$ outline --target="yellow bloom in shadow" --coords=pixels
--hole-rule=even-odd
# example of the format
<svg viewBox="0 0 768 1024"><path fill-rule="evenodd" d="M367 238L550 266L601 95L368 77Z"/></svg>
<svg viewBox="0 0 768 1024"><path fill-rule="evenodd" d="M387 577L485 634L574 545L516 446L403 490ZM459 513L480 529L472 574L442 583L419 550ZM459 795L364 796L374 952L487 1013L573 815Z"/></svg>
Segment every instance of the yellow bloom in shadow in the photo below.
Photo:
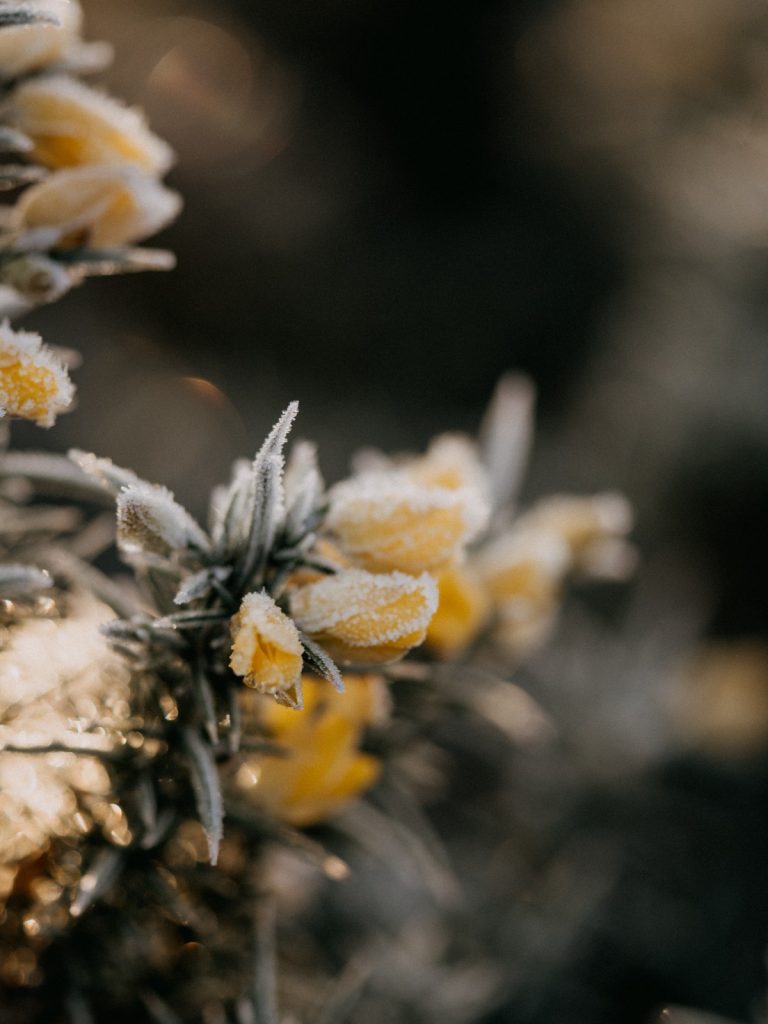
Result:
<svg viewBox="0 0 768 1024"><path fill-rule="evenodd" d="M305 827L325 820L372 786L379 776L381 768L379 759L358 750L365 728L377 720L386 706L386 687L380 676L345 676L345 693L335 693L325 682L306 676L301 680L306 703L303 710L295 711L270 703L263 707L262 722L268 733L285 751L283 756L253 758L246 761L238 774L238 784L250 790L263 808L278 819L298 827Z"/></svg>
<svg viewBox="0 0 768 1024"><path fill-rule="evenodd" d="M429 623L437 607L437 588L433 579L426 574L416 577L402 573L374 574L359 570L348 570L300 588L291 596L291 613L301 628L326 649L333 658L341 663L361 665L380 664L397 660L424 640Z"/></svg>
<svg viewBox="0 0 768 1024"><path fill-rule="evenodd" d="M44 427L52 426L58 414L66 410L72 402L74 390L65 367L49 348L44 345L39 335L27 332L15 332L6 322L0 325L0 417L11 416L31 420Z"/></svg>
<svg viewBox="0 0 768 1024"><path fill-rule="evenodd" d="M14 233L22 236L33 247L37 239L41 248L63 248L79 246L107 247L131 244L159 231L175 218L181 207L180 197L149 176L129 167L85 167L56 172L43 181L25 190L11 213L9 227Z"/></svg>
<svg viewBox="0 0 768 1024"><path fill-rule="evenodd" d="M239 610L230 623L232 642L230 665L233 672L244 679L247 686L292 704L288 696L297 686L301 678L303 659L303 650L296 626L266 593L250 593L244 598Z"/></svg>
<svg viewBox="0 0 768 1024"><path fill-rule="evenodd" d="M475 537L487 520L487 508L476 491L463 488L457 489L416 482L400 472L381 472L353 478L333 488L327 524L344 554L356 565L373 572L399 571L416 574L440 569L459 559L466 544Z"/></svg>
<svg viewBox="0 0 768 1024"><path fill-rule="evenodd" d="M488 618L492 601L474 570L464 566L452 566L438 575L437 580L439 595L438 608L428 627L426 643L441 658L454 658L461 654L476 638Z"/></svg>
<svg viewBox="0 0 768 1024"><path fill-rule="evenodd" d="M131 164L150 174L163 174L170 166L174 157L170 147L149 130L141 113L124 106L116 100L66 75L51 75L30 80L17 88L11 98L11 114L15 126L32 140L34 147L31 154L35 160L51 168L64 168L85 165L108 165Z"/></svg>

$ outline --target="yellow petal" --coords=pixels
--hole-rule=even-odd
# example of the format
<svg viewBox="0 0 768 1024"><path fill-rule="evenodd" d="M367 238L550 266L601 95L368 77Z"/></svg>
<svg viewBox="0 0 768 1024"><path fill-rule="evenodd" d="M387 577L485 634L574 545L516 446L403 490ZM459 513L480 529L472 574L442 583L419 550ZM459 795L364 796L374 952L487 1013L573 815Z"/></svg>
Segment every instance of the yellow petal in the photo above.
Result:
<svg viewBox="0 0 768 1024"><path fill-rule="evenodd" d="M141 113L124 106L114 99L66 75L36 77L15 89L10 101L11 116L16 127L33 140L33 158L48 167L61 168L89 165L131 164L150 174L162 174L169 168L173 159L170 147L149 131Z"/></svg>
<svg viewBox="0 0 768 1024"><path fill-rule="evenodd" d="M7 322L0 324L0 417L7 415L33 420L41 426L50 427L58 414L66 410L72 402L74 391L66 369L37 334L13 331Z"/></svg>
<svg viewBox="0 0 768 1024"><path fill-rule="evenodd" d="M464 488L458 489L415 483L402 473L373 473L351 479L333 489L327 523L343 552L357 565L374 572L399 571L413 573L438 570L461 557L464 548L484 526L487 520L488 508L477 491Z"/></svg>
<svg viewBox="0 0 768 1024"><path fill-rule="evenodd" d="M429 623L437 607L437 588L433 579L425 573L416 578L403 573L373 574L358 570L348 570L297 590L291 597L291 612L300 627L316 639L335 659L347 664L377 664L395 660L423 641Z"/></svg>
<svg viewBox="0 0 768 1024"><path fill-rule="evenodd" d="M86 167L56 172L43 181L25 190L11 213L10 228L20 235L44 234L43 248L85 245L96 247L120 246L136 242L162 229L178 214L181 204L180 197L150 177L130 167Z"/></svg>
<svg viewBox="0 0 768 1024"><path fill-rule="evenodd" d="M291 690L301 679L303 651L298 632L294 624L266 593L250 593L244 598L239 611L233 618L230 625L232 644L230 667L235 674L242 677L247 685L261 692L276 695Z"/></svg>
<svg viewBox="0 0 768 1024"><path fill-rule="evenodd" d="M386 687L380 676L345 677L345 692L339 695L325 683L306 675L303 680L305 706L302 711L291 711L270 703L263 708L262 724L283 748L282 756L254 758L247 761L248 778L256 783L247 788L263 808L279 819L299 827L304 827L324 820L369 788L378 778L380 767L379 759L358 750L365 726L379 717Z"/></svg>
<svg viewBox="0 0 768 1024"><path fill-rule="evenodd" d="M454 658L463 652L476 638L488 617L491 603L489 595L474 571L464 566L453 566L441 572L437 578L439 594L438 609L428 627L426 643L442 658Z"/></svg>

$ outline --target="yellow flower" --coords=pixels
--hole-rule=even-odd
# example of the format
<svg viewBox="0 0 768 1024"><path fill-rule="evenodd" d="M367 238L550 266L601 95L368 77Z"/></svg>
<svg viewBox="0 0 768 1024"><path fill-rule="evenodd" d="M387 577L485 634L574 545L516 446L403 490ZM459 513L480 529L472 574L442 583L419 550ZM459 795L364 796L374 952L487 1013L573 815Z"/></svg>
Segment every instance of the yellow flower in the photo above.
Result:
<svg viewBox="0 0 768 1024"><path fill-rule="evenodd" d="M452 566L439 574L437 580L439 595L438 609L428 627L426 642L441 658L453 658L462 653L477 636L487 619L491 604L489 595L474 571L464 566Z"/></svg>
<svg viewBox="0 0 768 1024"><path fill-rule="evenodd" d="M486 525L487 507L475 489L463 488L458 489L415 483L402 472L365 473L333 488L327 524L342 550L354 564L374 572L402 571L414 574L441 569L460 558L464 547Z"/></svg>
<svg viewBox="0 0 768 1024"><path fill-rule="evenodd" d="M325 820L374 784L381 772L378 758L360 752L359 747L365 727L378 719L386 705L386 686L379 676L344 677L345 692L341 695L319 680L306 676L302 680L306 706L300 711L293 711L271 703L265 706L262 721L269 733L285 751L282 756L253 758L246 761L238 774L238 781L243 788L249 790L264 809L279 819L297 827L305 827Z"/></svg>
<svg viewBox="0 0 768 1024"><path fill-rule="evenodd" d="M414 459L406 465L405 471L410 479L422 485L443 487L450 490L471 489L487 498L489 488L485 470L480 461L476 443L468 436L458 433L447 433L434 438L424 455Z"/></svg>
<svg viewBox="0 0 768 1024"><path fill-rule="evenodd" d="M49 427L53 425L57 415L70 407L74 394L74 389L65 367L49 348L44 345L39 335L27 332L15 332L5 320L0 326L0 417L7 415L32 420L41 426Z"/></svg>
<svg viewBox="0 0 768 1024"><path fill-rule="evenodd" d="M33 141L32 158L49 167L61 168L89 165L130 164L150 174L163 174L170 166L174 157L170 147L148 130L141 112L126 107L113 98L64 74L35 78L23 83L11 94L10 107L13 124Z"/></svg>
<svg viewBox="0 0 768 1024"><path fill-rule="evenodd" d="M10 80L32 71L44 68L62 59L77 37L82 23L82 10L77 0L27 0L23 5L34 13L51 16L52 21L21 25L5 26L0 31L0 78Z"/></svg>
<svg viewBox="0 0 768 1024"><path fill-rule="evenodd" d="M555 534L517 527L485 547L477 559L477 568L496 608L497 616L496 639L515 655L527 653L543 641L557 616L562 584L570 565L570 551L564 540Z"/></svg>
<svg viewBox="0 0 768 1024"><path fill-rule="evenodd" d="M348 570L298 589L291 597L291 613L300 627L326 649L332 658L347 664L379 664L397 660L424 639L428 625L437 607L437 586L428 574L415 577L400 573L378 575L359 570Z"/></svg>
<svg viewBox="0 0 768 1024"><path fill-rule="evenodd" d="M635 561L630 547L624 539L632 526L632 510L628 501L621 494L605 493L591 496L556 496L545 499L532 507L518 522L519 528L558 536L565 542L570 552L572 568L590 575L625 577Z"/></svg>
<svg viewBox="0 0 768 1024"><path fill-rule="evenodd" d="M242 676L247 686L291 703L289 695L301 681L303 648L295 625L266 593L251 593L246 595L237 614L232 619L230 625L232 644L230 666L235 675Z"/></svg>
<svg viewBox="0 0 768 1024"><path fill-rule="evenodd" d="M175 218L181 206L180 197L143 173L128 167L85 167L56 172L45 180L25 190L13 210L10 219L10 230L25 237L28 243L39 243L40 248L77 246L108 247L130 244L157 232Z"/></svg>

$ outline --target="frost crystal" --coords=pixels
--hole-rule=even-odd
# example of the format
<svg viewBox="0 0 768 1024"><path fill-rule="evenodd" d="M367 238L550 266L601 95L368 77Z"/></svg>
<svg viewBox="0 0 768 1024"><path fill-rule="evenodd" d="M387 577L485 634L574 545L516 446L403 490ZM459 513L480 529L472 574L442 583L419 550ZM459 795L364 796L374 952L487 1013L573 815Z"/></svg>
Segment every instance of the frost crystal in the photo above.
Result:
<svg viewBox="0 0 768 1024"><path fill-rule="evenodd" d="M6 320L0 326L0 417L7 415L35 421L40 426L49 427L53 425L58 414L66 410L71 404L74 394L74 389L65 367L49 348L44 345L40 336L34 333L13 331Z"/></svg>

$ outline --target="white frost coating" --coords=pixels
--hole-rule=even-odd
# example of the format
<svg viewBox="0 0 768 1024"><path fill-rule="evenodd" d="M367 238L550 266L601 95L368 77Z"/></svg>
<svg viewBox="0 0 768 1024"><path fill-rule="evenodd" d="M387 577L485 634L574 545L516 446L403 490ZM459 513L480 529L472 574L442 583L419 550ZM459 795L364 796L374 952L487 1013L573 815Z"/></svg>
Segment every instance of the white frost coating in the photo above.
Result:
<svg viewBox="0 0 768 1024"><path fill-rule="evenodd" d="M64 365L51 349L44 345L41 336L32 332L14 331L6 320L0 323L0 418L7 415L36 420L39 426L50 427L55 422L56 416L70 406L74 396L74 388Z"/></svg>
<svg viewBox="0 0 768 1024"><path fill-rule="evenodd" d="M557 579L568 571L571 559L569 547L560 535L547 530L535 530L519 525L482 549L474 564L482 576L487 580L504 573L520 565L533 562L549 579Z"/></svg>
<svg viewBox="0 0 768 1024"><path fill-rule="evenodd" d="M372 525L371 533L375 539L375 526L386 522L402 512L413 514L414 521L436 510L456 510L461 516L463 528L459 543L465 545L475 538L485 527L488 521L489 508L481 493L471 487L451 488L426 485L412 481L406 472L372 472L352 478L337 485L330 492L331 503L326 525L334 532L344 533L348 523L368 522ZM407 546L409 537L404 534L402 540Z"/></svg>
<svg viewBox="0 0 768 1024"><path fill-rule="evenodd" d="M172 493L165 487L140 482L124 489L117 497L117 514L118 536L121 548L128 553L142 552L163 553L186 548L191 544L203 549L208 548L208 541L202 530L186 510L176 502Z"/></svg>
<svg viewBox="0 0 768 1024"><path fill-rule="evenodd" d="M357 616L376 618L376 610L413 594L418 594L422 600L420 606L409 615L403 615L375 630L375 637L371 636L373 625L367 636L358 640L359 646L390 643L417 631L426 629L438 607L438 589L435 580L427 573L415 577L402 573L374 574L359 570L348 570L297 590L291 597L291 613L301 628L311 635L330 632ZM354 646L356 642L354 638L345 638L349 644Z"/></svg>
<svg viewBox="0 0 768 1024"><path fill-rule="evenodd" d="M20 6L34 13L50 16L53 22L3 27L0 31L0 78L9 80L28 72L46 67L65 58L69 49L76 43L82 22L82 10L77 0L25 0Z"/></svg>
<svg viewBox="0 0 768 1024"><path fill-rule="evenodd" d="M480 460L477 445L471 437L462 433L452 432L440 435L433 439L424 455L411 461L404 466L405 473L417 483L442 486L452 489L465 489L476 492L488 504L490 496L490 483L486 472Z"/></svg>
<svg viewBox="0 0 768 1024"><path fill-rule="evenodd" d="M120 246L136 242L158 232L176 217L182 205L180 196L162 185L151 176L129 166L109 167L85 166L55 172L43 181L25 190L10 215L8 225L11 231L22 236L30 246L39 234L42 247L48 247L69 235L83 235L82 243L97 247Z"/></svg>
<svg viewBox="0 0 768 1024"><path fill-rule="evenodd" d="M288 690L299 682L302 669L303 649L298 631L293 621L285 615L272 598L264 592L251 592L244 597L239 610L232 620L231 631L233 643L229 666L235 674L245 679L246 683L265 693L274 694L282 690ZM293 669L285 672L286 667Z"/></svg>
<svg viewBox="0 0 768 1024"><path fill-rule="evenodd" d="M90 87L67 75L57 74L33 79L21 84L10 97L10 110L15 127L32 138L56 136L84 138L90 151L81 163L105 165L133 164L150 173L163 175L171 166L175 157L169 145L149 130L143 112L125 105L106 93Z"/></svg>
<svg viewBox="0 0 768 1024"><path fill-rule="evenodd" d="M115 491L121 488L145 483L133 471L117 466L110 458L99 457L94 454L78 449L69 449L68 458L80 469L107 489Z"/></svg>

